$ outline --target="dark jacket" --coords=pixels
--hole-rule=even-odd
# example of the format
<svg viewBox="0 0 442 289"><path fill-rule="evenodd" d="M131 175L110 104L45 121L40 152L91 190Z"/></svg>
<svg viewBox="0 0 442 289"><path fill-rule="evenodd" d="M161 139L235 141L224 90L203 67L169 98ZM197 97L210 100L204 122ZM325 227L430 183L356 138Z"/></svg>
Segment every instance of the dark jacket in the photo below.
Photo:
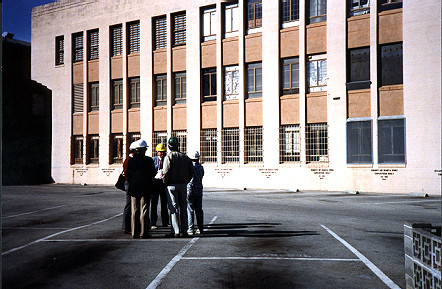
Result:
<svg viewBox="0 0 442 289"><path fill-rule="evenodd" d="M129 159L127 167L127 178L129 185L128 193L130 196L137 197L147 196L151 193L152 187L152 178L155 176L156 172L153 160L149 157L141 154L136 154L131 158Z"/></svg>
<svg viewBox="0 0 442 289"><path fill-rule="evenodd" d="M163 180L164 184L168 185L175 184L185 184L189 183L193 176L194 169L192 162L188 156L183 153L176 151L170 151L164 159L163 168Z"/></svg>

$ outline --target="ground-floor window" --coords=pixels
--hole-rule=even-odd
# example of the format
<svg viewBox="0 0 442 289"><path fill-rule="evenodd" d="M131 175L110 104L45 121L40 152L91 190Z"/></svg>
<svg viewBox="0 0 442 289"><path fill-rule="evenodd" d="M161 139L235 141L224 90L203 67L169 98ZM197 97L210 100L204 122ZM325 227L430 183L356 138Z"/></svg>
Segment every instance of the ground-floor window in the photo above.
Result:
<svg viewBox="0 0 442 289"><path fill-rule="evenodd" d="M82 136L73 136L72 153L72 163L75 164L83 164L83 147L84 137Z"/></svg>
<svg viewBox="0 0 442 289"><path fill-rule="evenodd" d="M204 163L213 163L217 162L217 130L215 129L205 129L201 131L201 162Z"/></svg>
<svg viewBox="0 0 442 289"><path fill-rule="evenodd" d="M155 131L154 133L153 131L152 144L152 156L156 156L156 146L159 144L163 144L164 147L167 148L167 132L165 131Z"/></svg>
<svg viewBox="0 0 442 289"><path fill-rule="evenodd" d="M246 127L245 132L245 163L256 162L263 162L263 131L262 127Z"/></svg>
<svg viewBox="0 0 442 289"><path fill-rule="evenodd" d="M326 123L319 123L317 124L307 124L306 129L306 159L307 163L312 162L328 162L328 127Z"/></svg>
<svg viewBox="0 0 442 289"><path fill-rule="evenodd" d="M239 128L224 128L222 131L222 162L225 163L239 163Z"/></svg>
<svg viewBox="0 0 442 289"><path fill-rule="evenodd" d="M405 163L405 118L389 119L378 119L378 163Z"/></svg>
<svg viewBox="0 0 442 289"><path fill-rule="evenodd" d="M98 164L99 162L99 136L97 135L89 135L88 138L88 145L87 149L88 153L88 163L91 164Z"/></svg>
<svg viewBox="0 0 442 289"><path fill-rule="evenodd" d="M372 124L371 120L365 120L361 121L347 121L347 164L357 164L372 163Z"/></svg>
<svg viewBox="0 0 442 289"><path fill-rule="evenodd" d="M280 127L279 147L280 157L280 163L300 161L300 153L301 149L300 144L300 129L299 125L284 125Z"/></svg>
<svg viewBox="0 0 442 289"><path fill-rule="evenodd" d="M118 163L122 163L123 161L123 135L121 134L112 134L111 137L111 163L117 164Z"/></svg>
<svg viewBox="0 0 442 289"><path fill-rule="evenodd" d="M184 130L180 131L176 130L178 131L172 131L172 136L174 136L178 138L179 142L179 151L183 153L187 153L187 131Z"/></svg>

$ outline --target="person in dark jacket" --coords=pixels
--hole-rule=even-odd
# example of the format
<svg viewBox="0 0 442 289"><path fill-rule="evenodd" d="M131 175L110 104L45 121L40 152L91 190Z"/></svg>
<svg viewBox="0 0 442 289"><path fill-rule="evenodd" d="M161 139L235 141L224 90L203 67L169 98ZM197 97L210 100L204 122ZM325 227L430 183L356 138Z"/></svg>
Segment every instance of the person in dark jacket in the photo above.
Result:
<svg viewBox="0 0 442 289"><path fill-rule="evenodd" d="M125 181L126 202L123 212L123 222L122 227L124 235L125 234L131 234L131 222L132 224L131 218L132 220L131 213L131 197L128 193L127 169L128 165L129 159L131 159L135 153L135 147L137 146L137 142L136 141L132 143L131 144L129 148L129 153L128 157L124 160L123 165L123 174L125 178L126 182Z"/></svg>
<svg viewBox="0 0 442 289"><path fill-rule="evenodd" d="M132 205L132 238L146 238L150 237L149 232L149 209L152 187L152 178L155 176L156 172L153 159L145 155L147 147L147 143L143 140L139 140L135 149L135 153L133 157L128 160L127 177L129 185L128 189L128 193L131 197Z"/></svg>

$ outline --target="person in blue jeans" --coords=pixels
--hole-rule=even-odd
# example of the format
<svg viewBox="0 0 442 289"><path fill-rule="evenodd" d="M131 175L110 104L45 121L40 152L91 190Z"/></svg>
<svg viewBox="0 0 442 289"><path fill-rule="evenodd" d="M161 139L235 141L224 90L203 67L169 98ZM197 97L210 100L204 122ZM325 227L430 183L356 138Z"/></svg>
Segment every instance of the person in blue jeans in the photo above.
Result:
<svg viewBox="0 0 442 289"><path fill-rule="evenodd" d="M187 188L187 198L188 228L187 233L188 235L201 234L203 233L204 225L204 215L202 207L203 189L202 181L204 174L204 170L203 166L199 163L200 155L198 150L189 156L192 161L194 168L194 174L192 180L188 183ZM194 231L194 218L195 214L196 216L197 229Z"/></svg>

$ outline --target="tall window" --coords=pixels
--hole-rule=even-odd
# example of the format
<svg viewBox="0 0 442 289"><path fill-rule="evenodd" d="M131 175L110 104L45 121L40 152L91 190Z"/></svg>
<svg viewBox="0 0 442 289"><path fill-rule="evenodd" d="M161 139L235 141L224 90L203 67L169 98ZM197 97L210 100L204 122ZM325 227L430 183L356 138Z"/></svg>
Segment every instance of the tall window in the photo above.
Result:
<svg viewBox="0 0 442 289"><path fill-rule="evenodd" d="M179 142L179 151L185 153L187 153L187 131L183 131L185 130L181 131L172 131L172 136L174 136L178 138Z"/></svg>
<svg viewBox="0 0 442 289"><path fill-rule="evenodd" d="M282 21L283 23L300 20L299 19L299 0L282 0L281 3L282 16Z"/></svg>
<svg viewBox="0 0 442 289"><path fill-rule="evenodd" d="M88 153L88 163L91 164L98 164L99 162L99 136L97 135L89 135L88 138L88 145L87 149Z"/></svg>
<svg viewBox="0 0 442 289"><path fill-rule="evenodd" d="M123 135L121 134L112 134L111 137L111 163L122 163L123 161Z"/></svg>
<svg viewBox="0 0 442 289"><path fill-rule="evenodd" d="M123 82L120 78L119 80L113 80L112 83L112 105L113 109L122 109L123 107Z"/></svg>
<svg viewBox="0 0 442 289"><path fill-rule="evenodd" d="M83 34L84 33L81 32L73 34L72 40L73 46L73 62L78 62L83 61Z"/></svg>
<svg viewBox="0 0 442 289"><path fill-rule="evenodd" d="M300 150L301 152L300 143L300 129L299 125L284 125L280 127L279 145L280 159L280 163L289 162L300 161Z"/></svg>
<svg viewBox="0 0 442 289"><path fill-rule="evenodd" d="M366 48L362 48L352 49L348 51L348 64L349 62L348 76L347 89L350 90L368 88L370 88L370 51L368 47Z"/></svg>
<svg viewBox="0 0 442 289"><path fill-rule="evenodd" d="M239 128L224 128L222 131L222 162L225 163L239 163Z"/></svg>
<svg viewBox="0 0 442 289"><path fill-rule="evenodd" d="M381 49L381 86L390 85L403 84L403 58L402 43L396 43L394 44L382 45L380 49Z"/></svg>
<svg viewBox="0 0 442 289"><path fill-rule="evenodd" d="M64 36L57 36L55 40L55 64L58 65L64 64Z"/></svg>
<svg viewBox="0 0 442 289"><path fill-rule="evenodd" d="M258 97L262 97L262 63L261 62L257 63L247 64L247 80L248 94L248 98Z"/></svg>
<svg viewBox="0 0 442 289"><path fill-rule="evenodd" d="M162 105L166 105L167 103L167 76L168 75L165 74L161 75L156 75L155 78L155 94L156 98L155 98L157 106Z"/></svg>
<svg viewBox="0 0 442 289"><path fill-rule="evenodd" d="M306 129L306 158L307 162L328 162L328 131L327 124L307 124Z"/></svg>
<svg viewBox="0 0 442 289"><path fill-rule="evenodd" d="M262 26L262 0L247 0L247 27L248 29L260 27Z"/></svg>
<svg viewBox="0 0 442 289"><path fill-rule="evenodd" d="M98 30L88 31L88 42L89 40L88 47L88 60L100 59L99 58L99 32Z"/></svg>
<svg viewBox="0 0 442 289"><path fill-rule="evenodd" d="M185 45L186 43L186 15L187 14L183 13L181 14L177 14L173 16L173 41L174 39L173 45L176 46Z"/></svg>
<svg viewBox="0 0 442 289"><path fill-rule="evenodd" d="M308 11L308 19L309 23L313 23L326 21L327 4L327 0L307 0L306 3Z"/></svg>
<svg viewBox="0 0 442 289"><path fill-rule="evenodd" d="M122 42L123 44L122 37L122 25L118 25L111 28L112 46L112 52L111 56L115 56L123 54L122 53Z"/></svg>
<svg viewBox="0 0 442 289"><path fill-rule="evenodd" d="M174 99L175 103L179 104L182 103L186 103L186 72L181 72L179 73L175 73L174 76Z"/></svg>
<svg viewBox="0 0 442 289"><path fill-rule="evenodd" d="M140 77L129 78L129 101L130 99L129 107L132 108L140 107Z"/></svg>
<svg viewBox="0 0 442 289"><path fill-rule="evenodd" d="M249 163L252 162L263 162L263 138L262 127L246 127L245 132L245 162Z"/></svg>
<svg viewBox="0 0 442 289"><path fill-rule="evenodd" d="M130 54L140 52L140 25L139 21L137 21L128 24L128 54Z"/></svg>
<svg viewBox="0 0 442 289"><path fill-rule="evenodd" d="M299 60L298 56L293 58L289 58L285 59L282 60L282 94L285 95L294 94L298 94L299 92Z"/></svg>
<svg viewBox="0 0 442 289"><path fill-rule="evenodd" d="M141 139L141 134L138 132L132 132L127 135L127 151L129 151L130 144L131 144L136 141L140 139Z"/></svg>
<svg viewBox="0 0 442 289"><path fill-rule="evenodd" d="M378 6L380 11L384 11L393 9L402 8L402 0L378 0L379 2Z"/></svg>
<svg viewBox="0 0 442 289"><path fill-rule="evenodd" d="M78 136L73 136L72 153L72 163L75 164L82 164L83 162L83 144L84 138L85 137L81 136L76 135Z"/></svg>
<svg viewBox="0 0 442 289"><path fill-rule="evenodd" d="M211 40L216 39L216 27L217 29L216 20L216 8L209 8L211 9L207 9L203 10L203 41L207 41Z"/></svg>
<svg viewBox="0 0 442 289"><path fill-rule="evenodd" d="M99 109L99 82L95 82L93 83L89 83L89 111L98 111Z"/></svg>
<svg viewBox="0 0 442 289"><path fill-rule="evenodd" d="M224 15L224 29L225 37L230 37L238 35L240 18L239 17L239 11L238 4L236 3L234 4L227 5L225 6Z"/></svg>
<svg viewBox="0 0 442 289"><path fill-rule="evenodd" d="M401 118L397 119L378 119L378 163L405 163L405 119Z"/></svg>
<svg viewBox="0 0 442 289"><path fill-rule="evenodd" d="M156 18L154 21L155 41L155 49L166 48L167 46L167 20L165 16L164 17Z"/></svg>
<svg viewBox="0 0 442 289"><path fill-rule="evenodd" d="M167 140L168 140L166 131L155 131L153 132L152 141L152 155L155 156L156 154L156 146L161 143L162 144L166 147L167 147Z"/></svg>
<svg viewBox="0 0 442 289"><path fill-rule="evenodd" d="M234 99L238 99L239 95L239 66L228 66L224 68L225 72L225 77L224 81L225 87L225 100Z"/></svg>
<svg viewBox="0 0 442 289"><path fill-rule="evenodd" d="M309 57L308 66L308 82L309 92L313 92L326 91L327 89L327 61L324 55L317 55Z"/></svg>
<svg viewBox="0 0 442 289"><path fill-rule="evenodd" d="M201 161L205 163L213 163L217 162L217 130L215 129L205 129L201 131Z"/></svg>
<svg viewBox="0 0 442 289"><path fill-rule="evenodd" d="M84 88L83 83L79 83L81 84L73 84L73 113L82 113L84 109L83 108L83 104L84 96L83 98L84 92Z"/></svg>
<svg viewBox="0 0 442 289"><path fill-rule="evenodd" d="M216 100L217 93L216 76L216 68L209 68L203 70L203 101L212 101Z"/></svg>
<svg viewBox="0 0 442 289"><path fill-rule="evenodd" d="M370 1L368 0L347 0L348 6L349 16L353 16L367 14L370 12Z"/></svg>
<svg viewBox="0 0 442 289"><path fill-rule="evenodd" d="M366 121L347 121L347 164L357 164L372 163L372 124L370 119Z"/></svg>

